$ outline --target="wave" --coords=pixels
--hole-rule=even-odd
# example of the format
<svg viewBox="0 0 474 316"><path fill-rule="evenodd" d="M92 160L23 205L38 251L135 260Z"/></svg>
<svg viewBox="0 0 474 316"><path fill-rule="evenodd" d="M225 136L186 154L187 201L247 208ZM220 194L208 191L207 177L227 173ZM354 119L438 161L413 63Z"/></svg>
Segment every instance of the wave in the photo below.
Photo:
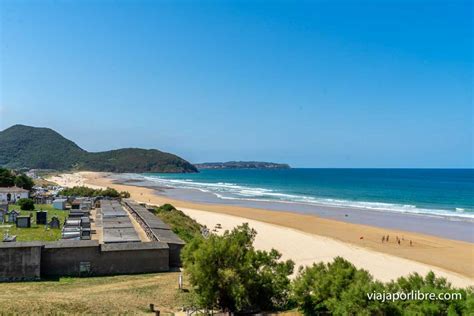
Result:
<svg viewBox="0 0 474 316"><path fill-rule="evenodd" d="M200 191L214 194L217 197L224 200L239 200L288 203L296 203L309 205L335 207L344 207L378 211L384 211L446 217L462 219L469 219L474 220L474 210L469 210L462 208L456 208L451 210L420 208L415 205L407 204L400 204L380 202L355 201L340 199L324 198L312 196L293 194L281 192L266 188L245 186L227 182L222 182L210 183L195 181L188 179L172 179L155 176L133 174L124 177L144 180L165 187L187 189L195 189Z"/></svg>

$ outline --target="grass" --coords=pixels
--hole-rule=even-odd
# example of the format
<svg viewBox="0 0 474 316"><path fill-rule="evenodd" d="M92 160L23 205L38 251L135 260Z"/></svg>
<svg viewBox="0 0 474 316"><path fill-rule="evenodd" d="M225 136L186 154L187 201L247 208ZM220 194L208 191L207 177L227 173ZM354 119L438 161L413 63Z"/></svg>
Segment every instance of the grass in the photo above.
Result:
<svg viewBox="0 0 474 316"><path fill-rule="evenodd" d="M192 240L196 235L201 235L201 225L191 218L183 213L182 211L178 210L168 203L159 207L155 208L154 213L157 216L161 219L172 228L172 231L180 237L183 241L188 242Z"/></svg>
<svg viewBox="0 0 474 316"><path fill-rule="evenodd" d="M5 283L1 285L0 298L0 314L53 314L57 315L72 314L108 314L112 315L125 314L143 314L150 313L149 306L152 302L162 313L178 311L187 304L190 294L186 291L179 291L178 286L179 271L153 274L113 276L107 277L77 278L62 278L57 281L48 281L13 283ZM185 279L184 286L188 286Z"/></svg>
<svg viewBox="0 0 474 316"><path fill-rule="evenodd" d="M5 226L7 225L11 227L0 227L0 238L2 238L8 229L9 235L17 235L17 241L53 241L61 239L61 229L53 229L45 228L45 225L36 225L36 218L35 211L21 211L18 205L9 205L10 210L15 210L20 211L21 216L22 215L30 216L28 215L33 214L31 226L30 228L16 228L15 223L5 223ZM35 204L35 210L44 210L48 211L48 223L53 216L57 216L61 224L62 225L69 212L67 211L59 210L55 210L51 204Z"/></svg>

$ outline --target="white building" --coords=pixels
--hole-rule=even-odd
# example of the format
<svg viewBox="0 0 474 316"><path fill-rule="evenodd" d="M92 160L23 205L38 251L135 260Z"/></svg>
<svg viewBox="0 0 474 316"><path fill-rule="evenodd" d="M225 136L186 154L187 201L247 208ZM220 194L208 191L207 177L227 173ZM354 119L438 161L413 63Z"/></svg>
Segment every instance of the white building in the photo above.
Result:
<svg viewBox="0 0 474 316"><path fill-rule="evenodd" d="M18 187L0 187L0 202L8 202L15 203L18 199L23 198L28 198L29 196L29 191Z"/></svg>

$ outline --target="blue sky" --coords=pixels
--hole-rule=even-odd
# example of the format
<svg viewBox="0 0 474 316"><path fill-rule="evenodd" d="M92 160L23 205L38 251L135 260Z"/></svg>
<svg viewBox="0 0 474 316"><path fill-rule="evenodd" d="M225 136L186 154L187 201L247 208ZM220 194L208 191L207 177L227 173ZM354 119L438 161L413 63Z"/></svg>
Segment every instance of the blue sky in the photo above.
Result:
<svg viewBox="0 0 474 316"><path fill-rule="evenodd" d="M193 162L233 160L261 160L287 162L296 167L474 167L473 115L473 7L470 1L138 1L22 1L0 0L0 130L17 123L53 128L85 149L95 151L124 147L156 148L178 154Z"/></svg>

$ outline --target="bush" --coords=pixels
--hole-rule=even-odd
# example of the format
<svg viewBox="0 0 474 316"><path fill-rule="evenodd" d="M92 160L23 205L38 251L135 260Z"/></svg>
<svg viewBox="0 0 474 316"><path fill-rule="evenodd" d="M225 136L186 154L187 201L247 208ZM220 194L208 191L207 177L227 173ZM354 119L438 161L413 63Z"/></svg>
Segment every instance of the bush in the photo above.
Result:
<svg viewBox="0 0 474 316"><path fill-rule="evenodd" d="M34 185L34 183L32 179L24 174L20 174L18 175L10 170L9 169L1 168L0 166L0 187L9 187L16 186L27 190L31 190Z"/></svg>
<svg viewBox="0 0 474 316"><path fill-rule="evenodd" d="M161 211L168 212L175 211L176 209L173 205L169 204L165 204L163 205L158 208L160 212Z"/></svg>
<svg viewBox="0 0 474 316"><path fill-rule="evenodd" d="M89 197L95 197L99 196L115 198L129 198L131 193L124 191L120 192L120 193L116 190L112 188L100 189L95 189L84 186L75 186L75 187L63 189L58 195L66 196Z"/></svg>
<svg viewBox="0 0 474 316"><path fill-rule="evenodd" d="M9 187L14 186L14 183L15 177L10 170L3 168L0 167L0 187Z"/></svg>
<svg viewBox="0 0 474 316"><path fill-rule="evenodd" d="M123 198L130 198L130 193L127 191L121 191L120 193L120 197Z"/></svg>
<svg viewBox="0 0 474 316"><path fill-rule="evenodd" d="M293 297L302 312L306 315L314 315L328 313L336 315L340 315L357 314L363 310L370 314L377 312L385 312L383 306L376 301L369 301L366 294L375 291L383 291L383 284L374 281L372 277L367 271L358 269L349 262L340 257L336 257L332 263L318 263L300 270L298 275L293 284Z"/></svg>
<svg viewBox="0 0 474 316"><path fill-rule="evenodd" d="M202 238L196 238L186 245L182 254L185 271L189 274L190 281L197 298L197 304L201 307L210 309L219 308L225 311L242 312L246 311L275 310L285 309L288 303L290 284L289 276L293 271L294 263L290 260L283 262L279 262L281 256L275 249L269 252L255 250L252 244L257 233L246 224L234 229L230 232L226 231L223 236L211 235L206 239Z"/></svg>
<svg viewBox="0 0 474 316"><path fill-rule="evenodd" d="M33 180L29 177L24 174L22 174L17 176L16 175L14 182L15 186L28 190L30 190L33 188L34 184Z"/></svg>
<svg viewBox="0 0 474 316"><path fill-rule="evenodd" d="M365 270L358 269L342 258L338 257L330 264L319 263L300 270L298 275L293 284L293 299L300 310L306 315L330 314L335 315L456 315L471 315L474 311L474 298L472 289L455 289L443 278L436 278L433 272L428 273L425 278L415 273L405 278L403 277L386 284L373 280L372 276ZM429 300L407 300L385 301L369 300L367 293L396 293L400 292L409 293L418 290L425 293L461 293L463 299L446 301L440 300L433 301Z"/></svg>
<svg viewBox="0 0 474 316"><path fill-rule="evenodd" d="M436 277L433 272L430 272L424 277L416 273L412 274L407 277L402 277L395 281L389 282L386 286L386 292L403 292L408 293L412 291L419 291L423 293L460 293L463 298L460 300L398 300L393 303L394 307L398 310L400 314L425 315L474 315L474 294L472 289L461 289L453 288L451 284L444 278Z"/></svg>
<svg viewBox="0 0 474 316"><path fill-rule="evenodd" d="M201 225L181 211L176 209L175 207L169 204L165 204L161 206L154 209L154 214L156 215L166 223L171 226L172 231L178 235L183 241L188 242L197 237L201 236Z"/></svg>
<svg viewBox="0 0 474 316"><path fill-rule="evenodd" d="M32 199L26 198L22 198L18 200L17 203L20 207L21 210L24 210L28 211L33 210L35 209L34 202Z"/></svg>

